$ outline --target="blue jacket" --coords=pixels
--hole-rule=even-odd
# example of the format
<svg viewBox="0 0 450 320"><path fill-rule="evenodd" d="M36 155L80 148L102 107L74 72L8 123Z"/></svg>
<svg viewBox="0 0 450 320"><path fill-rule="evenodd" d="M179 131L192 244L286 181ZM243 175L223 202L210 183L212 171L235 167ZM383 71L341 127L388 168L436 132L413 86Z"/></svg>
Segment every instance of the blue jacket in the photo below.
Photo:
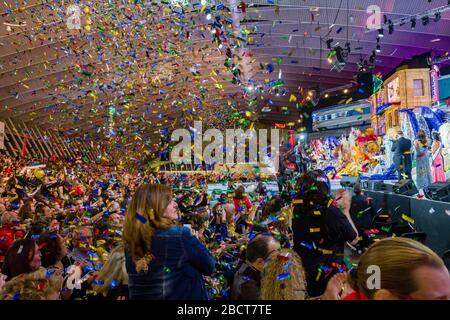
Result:
<svg viewBox="0 0 450 320"><path fill-rule="evenodd" d="M138 273L130 257L126 253L126 266L129 278L129 285L130 299L149 300L207 300L208 296L205 287L202 275L210 275L215 272L215 259L207 249L191 232L188 228L180 226L174 226L167 229L161 230L153 237L151 252L153 256L153 260L149 263L149 268L147 273L142 271Z"/></svg>

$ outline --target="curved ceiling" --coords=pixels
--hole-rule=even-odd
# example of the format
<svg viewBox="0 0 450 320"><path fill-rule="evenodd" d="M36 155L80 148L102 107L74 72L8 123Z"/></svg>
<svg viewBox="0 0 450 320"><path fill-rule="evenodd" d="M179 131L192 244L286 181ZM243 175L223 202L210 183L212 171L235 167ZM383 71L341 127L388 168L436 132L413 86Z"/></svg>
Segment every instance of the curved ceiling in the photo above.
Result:
<svg viewBox="0 0 450 320"><path fill-rule="evenodd" d="M410 17L430 9L449 5L447 0L424 1L420 0L300 0L206 1L207 6L193 0L184 10L170 5L175 1L76 1L81 9L81 30L68 29L66 11L71 1L21 0L0 2L0 119L8 118L69 134L89 134L90 138L103 139L110 131L124 144L136 141L153 141L166 131L191 124L194 119L204 120L208 126L247 125L255 121L282 122L298 118L298 105L309 88L318 88L323 91L351 84L358 72L358 61L368 59L377 44L377 31L368 32L365 26L369 15L365 10L371 5L380 6L382 15L393 21L405 18L405 25L395 25L393 34L388 33L386 24L384 35L380 42L381 48L374 61L375 72L387 73L404 60L429 51L436 56L448 54L450 47L450 11L444 12L437 23L432 16L425 27L419 18L415 30L411 30ZM326 40L331 38L342 47L348 42L352 51L342 72L330 71ZM239 70L239 81L233 81L233 62ZM263 106L276 106L269 112L261 113ZM218 15L219 27L210 28ZM227 48L233 51L226 64ZM249 86L262 89L256 92L248 90ZM112 118L109 107L114 107ZM238 9L228 10L234 4Z"/></svg>

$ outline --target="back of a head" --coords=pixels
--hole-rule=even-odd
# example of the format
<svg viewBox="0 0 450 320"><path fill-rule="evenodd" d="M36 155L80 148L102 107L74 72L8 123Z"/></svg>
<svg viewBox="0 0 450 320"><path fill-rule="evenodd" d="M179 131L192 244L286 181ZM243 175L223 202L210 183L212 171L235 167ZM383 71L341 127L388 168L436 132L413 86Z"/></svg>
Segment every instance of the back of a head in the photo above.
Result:
<svg viewBox="0 0 450 320"><path fill-rule="evenodd" d="M270 259L266 264L262 272L261 285L261 300L304 300L307 298L306 287L306 279L304 270L301 259L295 251L288 249L282 249L278 255Z"/></svg>
<svg viewBox="0 0 450 320"><path fill-rule="evenodd" d="M41 234L37 241L39 246L40 246L42 266L46 268L53 266L59 259L64 258L61 255L61 248L60 241L58 237L56 232L46 232Z"/></svg>
<svg viewBox="0 0 450 320"><path fill-rule="evenodd" d="M439 132L435 131L433 131L432 135L434 140L438 141L442 140L440 138L440 136Z"/></svg>
<svg viewBox="0 0 450 320"><path fill-rule="evenodd" d="M108 259L100 271L96 279L99 280L93 286L93 290L106 296L110 290L123 284L128 284L128 275L126 270L125 261L125 256L124 247L121 243L115 248L113 249L109 255Z"/></svg>
<svg viewBox="0 0 450 320"><path fill-rule="evenodd" d="M235 195L233 196L237 199L243 199L245 194L245 190L244 186L239 186L235 191Z"/></svg>
<svg viewBox="0 0 450 320"><path fill-rule="evenodd" d="M362 191L361 184L358 182L354 184L354 186L353 190L355 195L360 195Z"/></svg>
<svg viewBox="0 0 450 320"><path fill-rule="evenodd" d="M314 170L302 175L298 178L295 188L297 195L296 197L302 199L304 204L306 207L313 206L326 206L331 196L330 193L330 183L328 178L325 173L321 170Z"/></svg>
<svg viewBox="0 0 450 320"><path fill-rule="evenodd" d="M380 289L384 289L396 294L407 295L417 290L417 286L414 277L414 271L420 267L426 266L434 268L442 268L446 266L437 254L427 247L419 242L411 239L397 237L399 238L388 238L375 242L361 257L356 271L350 272L349 277L349 281L354 288L372 300L377 289L369 289L368 284L373 272L372 268L375 266L380 268Z"/></svg>
<svg viewBox="0 0 450 320"><path fill-rule="evenodd" d="M4 262L2 266L2 273L8 277L7 279L9 280L19 275L31 272L32 270L30 263L35 253L36 248L36 244L34 240L28 239L22 239L18 240L11 245L6 252Z"/></svg>
<svg viewBox="0 0 450 320"><path fill-rule="evenodd" d="M420 141L422 145L426 146L427 144L427 137L425 131L421 130L419 130L417 139L419 140L417 141Z"/></svg>
<svg viewBox="0 0 450 320"><path fill-rule="evenodd" d="M139 260L142 262L137 269L146 268L147 264L141 259L148 260L150 256L151 241L153 236L157 230L167 228L173 225L173 221L164 217L165 211L169 205L172 199L172 193L171 188L165 185L157 184L151 185L143 185L138 188L128 206L126 214L123 234L123 238L126 245L126 249L135 263Z"/></svg>
<svg viewBox="0 0 450 320"><path fill-rule="evenodd" d="M256 261L259 258L265 260L268 258L270 254L269 249L269 245L271 241L277 241L272 236L268 235L259 234L249 241L246 251L246 260L252 263Z"/></svg>

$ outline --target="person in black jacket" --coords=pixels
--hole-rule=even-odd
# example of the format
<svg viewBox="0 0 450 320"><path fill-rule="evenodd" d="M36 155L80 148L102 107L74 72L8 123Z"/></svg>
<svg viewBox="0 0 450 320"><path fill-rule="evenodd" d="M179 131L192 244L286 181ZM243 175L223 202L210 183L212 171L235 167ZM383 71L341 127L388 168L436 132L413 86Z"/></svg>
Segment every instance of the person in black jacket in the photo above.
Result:
<svg viewBox="0 0 450 320"><path fill-rule="evenodd" d="M260 300L261 277L261 273L267 260L276 252L280 249L280 244L273 236L260 234L257 235L248 243L246 253L246 259L239 268L234 277L231 298L234 300Z"/></svg>
<svg viewBox="0 0 450 320"><path fill-rule="evenodd" d="M353 222L354 222L359 234L362 234L363 232L371 227L373 216L373 210L371 202L369 198L365 195L362 192L360 183L356 183L354 186L354 194L352 198L350 212L351 217Z"/></svg>
<svg viewBox="0 0 450 320"><path fill-rule="evenodd" d="M412 143L410 139L405 138L402 131L398 131L398 139L394 143L392 147L391 151L394 152L393 159L395 165L398 172L399 180L406 179L411 179L412 175L411 176L412 166L412 158L411 151Z"/></svg>
<svg viewBox="0 0 450 320"><path fill-rule="evenodd" d="M292 226L294 242L294 249L302 259L306 273L308 294L313 297L323 295L328 281L335 273L346 271L343 259L344 247L346 242L358 243L358 234L350 216L350 196L344 191L338 194L334 201L330 194L330 183L328 178L322 170L314 170L300 176L297 181L296 187L297 195L293 200L294 208L294 216L292 220Z"/></svg>

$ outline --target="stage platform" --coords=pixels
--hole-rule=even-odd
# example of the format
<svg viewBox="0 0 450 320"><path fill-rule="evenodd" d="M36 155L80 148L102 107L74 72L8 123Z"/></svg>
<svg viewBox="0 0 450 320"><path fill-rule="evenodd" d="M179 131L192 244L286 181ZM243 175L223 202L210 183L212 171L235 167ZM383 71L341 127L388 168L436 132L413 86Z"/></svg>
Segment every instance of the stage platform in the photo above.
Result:
<svg viewBox="0 0 450 320"><path fill-rule="evenodd" d="M376 191L364 190L365 194L373 199L372 201L376 212L383 213L389 213L393 220L400 220L403 214L413 219L415 229L421 232L425 232L427 235L425 244L441 256L445 251L450 250L450 203L431 200L424 197L420 198L416 196L406 196L384 191Z"/></svg>

